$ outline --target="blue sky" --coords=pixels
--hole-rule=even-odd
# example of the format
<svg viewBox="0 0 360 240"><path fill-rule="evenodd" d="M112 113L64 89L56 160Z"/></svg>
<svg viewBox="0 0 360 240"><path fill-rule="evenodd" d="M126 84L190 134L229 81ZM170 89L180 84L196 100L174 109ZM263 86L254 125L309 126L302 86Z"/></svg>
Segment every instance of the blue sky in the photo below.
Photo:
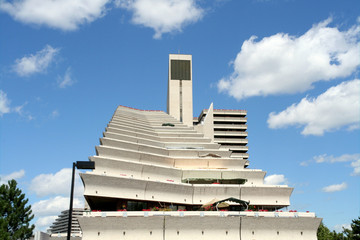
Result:
<svg viewBox="0 0 360 240"><path fill-rule="evenodd" d="M340 230L342 226L349 226L351 220L359 216L360 196L360 140L359 135L360 103L360 2L356 0L337 1L333 0L245 0L241 1L201 0L114 0L60 0L50 1L20 0L16 1L0 0L0 174L2 182L14 177L28 197L36 216L35 222L38 229L45 229L62 210L68 208L70 169L73 161L83 161L93 154L105 127L119 104L141 109L166 110L168 53L193 54L194 116L213 102L215 108L234 109L246 109L248 113L250 167L267 170L267 184L287 184L295 188L291 198L291 209L302 211L314 211L332 229ZM81 184L78 178L75 206L81 206Z"/></svg>

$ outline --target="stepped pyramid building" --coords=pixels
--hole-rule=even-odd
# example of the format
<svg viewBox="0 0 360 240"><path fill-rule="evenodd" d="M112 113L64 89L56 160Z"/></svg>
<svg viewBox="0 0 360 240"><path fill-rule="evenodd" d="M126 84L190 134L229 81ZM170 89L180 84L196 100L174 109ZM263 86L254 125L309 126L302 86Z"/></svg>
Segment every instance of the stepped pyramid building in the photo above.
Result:
<svg viewBox="0 0 360 240"><path fill-rule="evenodd" d="M66 211L62 211L60 215L55 219L55 222L51 225L49 230L48 231L52 237L58 237L67 236L68 223L69 215L69 210L64 210ZM82 209L74 208L72 214L72 221L71 232L71 236L76 237L80 237L81 235L81 229L77 218L82 217L84 210Z"/></svg>
<svg viewBox="0 0 360 240"><path fill-rule="evenodd" d="M246 111L214 109L212 105L203 111L198 118L193 118L192 93L192 55L171 54L169 58L168 99L168 113L161 111L140 110L123 106L118 107L106 128L95 155L89 159L95 162L95 170L80 174L85 187L84 195L88 209L79 220L84 240L106 239L154 239L158 240L187 239L257 239L310 240L317 239L316 232L321 220L314 213L306 212L284 211L290 204L290 198L293 188L283 185L264 185L265 171L249 168L247 138Z"/></svg>

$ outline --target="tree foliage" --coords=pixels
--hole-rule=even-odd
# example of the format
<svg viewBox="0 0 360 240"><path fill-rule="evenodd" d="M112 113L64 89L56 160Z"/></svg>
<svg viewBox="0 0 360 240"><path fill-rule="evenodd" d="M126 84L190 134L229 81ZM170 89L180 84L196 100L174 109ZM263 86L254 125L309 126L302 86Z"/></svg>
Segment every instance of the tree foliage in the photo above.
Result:
<svg viewBox="0 0 360 240"><path fill-rule="evenodd" d="M353 239L356 240L360 240L360 217L357 218L359 219L356 219L352 220L351 228L352 228Z"/></svg>
<svg viewBox="0 0 360 240"><path fill-rule="evenodd" d="M352 220L351 229L347 229L343 228L343 231L338 233L336 231L332 231L332 233L322 222L320 225L318 229L317 234L318 240L360 240L360 217L357 219Z"/></svg>
<svg viewBox="0 0 360 240"><path fill-rule="evenodd" d="M319 227L317 231L317 234L318 240L328 240L331 234L330 230L322 223L324 222L321 222Z"/></svg>
<svg viewBox="0 0 360 240"><path fill-rule="evenodd" d="M27 206L28 200L22 192L17 186L17 182L15 180L11 180L6 184L2 184L0 187L0 240L16 240L20 239L22 240L30 238L35 227L34 224L30 225L30 221L35 217L32 213L31 206Z"/></svg>

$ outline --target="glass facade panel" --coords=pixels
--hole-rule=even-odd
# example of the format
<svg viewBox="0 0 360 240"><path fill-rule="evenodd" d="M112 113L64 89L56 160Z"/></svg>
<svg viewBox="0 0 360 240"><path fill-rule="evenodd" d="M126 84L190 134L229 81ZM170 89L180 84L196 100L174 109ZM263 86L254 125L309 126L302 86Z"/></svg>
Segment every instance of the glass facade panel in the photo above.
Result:
<svg viewBox="0 0 360 240"><path fill-rule="evenodd" d="M190 76L191 76L190 64L190 60L171 60L171 79L174 80L191 80Z"/></svg>

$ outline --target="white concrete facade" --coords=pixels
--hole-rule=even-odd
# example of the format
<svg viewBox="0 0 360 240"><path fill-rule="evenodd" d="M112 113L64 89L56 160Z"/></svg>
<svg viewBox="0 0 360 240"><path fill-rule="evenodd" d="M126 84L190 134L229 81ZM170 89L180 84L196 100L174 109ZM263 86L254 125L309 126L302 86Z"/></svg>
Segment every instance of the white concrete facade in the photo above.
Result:
<svg viewBox="0 0 360 240"><path fill-rule="evenodd" d="M197 121L197 125L193 126L192 99L192 55L171 54L169 58L168 99L168 112L141 110L119 105L107 126L100 141L100 145L96 146L96 155L88 158L96 163L93 171L80 174L85 188L84 195L88 209L79 220L84 240L143 239L171 240L176 239L206 239L279 240L316 239L316 232L321 220L314 213L288 212L283 210L289 206L293 188L286 185L264 185L265 171L258 169L249 169L247 149L247 119L245 110L233 110L213 109L212 105L202 113ZM226 211L205 211L201 206L216 199L220 200L229 198L236 198L247 202L246 207L230 201Z"/></svg>
<svg viewBox="0 0 360 240"><path fill-rule="evenodd" d="M308 213L299 214L295 213L285 213L277 212L275 213L239 212L135 212L109 212L105 213L88 213L79 221L83 226L83 239L90 240L105 239L103 240L118 239L143 239L166 240L191 239L196 239L217 240L221 239L264 240L316 240L317 227L320 223L320 219L316 218L314 214Z"/></svg>
<svg viewBox="0 0 360 240"><path fill-rule="evenodd" d="M85 186L84 196L92 210L101 210L101 213L87 212L80 221L84 240L100 239L186 239L190 238L207 239L274 239L286 239L290 237L296 239L316 239L316 231L321 219L315 217L314 213L294 213L273 211L290 205L290 197L293 189L285 185L275 186L264 185L263 181L266 172L254 169L248 169L248 160L232 156L232 152L221 147L190 127L161 111L145 111L119 106L100 140L100 145L96 147L97 155L89 158L95 162L96 168L91 172L80 174ZM198 207L214 199L222 199L233 197L247 201L258 209L268 209L270 212L203 212L199 211L171 212L152 211L148 212L117 212L124 203L135 202L146 203L148 207L158 204L169 206L173 204L180 209ZM221 184L208 184L188 183L194 179L217 182ZM241 179L245 181L240 184L225 184L220 182ZM169 122L174 126L161 126Z"/></svg>
<svg viewBox="0 0 360 240"><path fill-rule="evenodd" d="M209 109L204 109L199 116L193 120L194 127L200 132L204 133L205 136L211 136L212 140L216 143L221 144L220 148L232 151L232 155L241 158L248 159L249 156L247 152L248 151L247 128L247 119L246 117L248 111L244 110L213 109L212 103Z"/></svg>

